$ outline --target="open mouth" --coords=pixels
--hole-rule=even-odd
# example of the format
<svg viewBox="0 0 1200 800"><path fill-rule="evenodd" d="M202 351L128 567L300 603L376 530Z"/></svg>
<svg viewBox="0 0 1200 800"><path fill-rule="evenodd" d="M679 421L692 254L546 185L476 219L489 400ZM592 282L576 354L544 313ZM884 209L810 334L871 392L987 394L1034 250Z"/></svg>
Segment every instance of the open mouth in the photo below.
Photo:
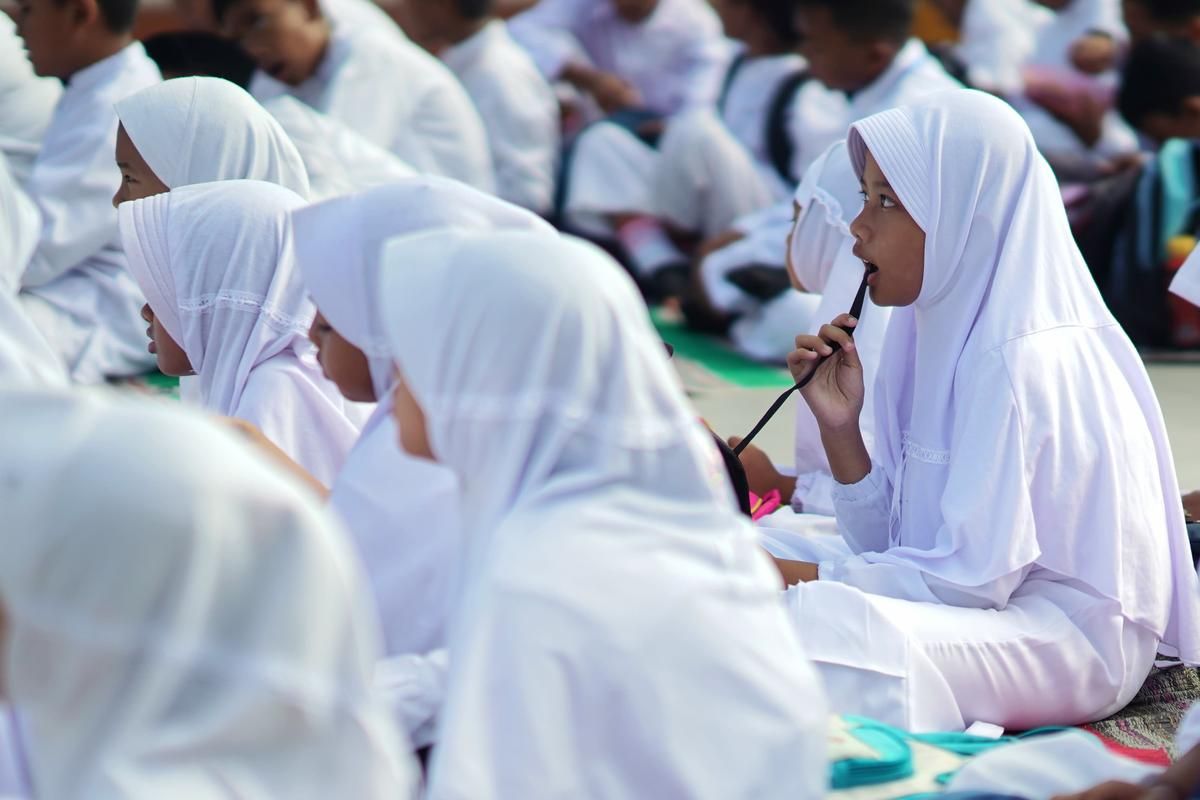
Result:
<svg viewBox="0 0 1200 800"><path fill-rule="evenodd" d="M873 263L863 259L867 277L866 276L867 284L873 286L875 283L880 269Z"/></svg>

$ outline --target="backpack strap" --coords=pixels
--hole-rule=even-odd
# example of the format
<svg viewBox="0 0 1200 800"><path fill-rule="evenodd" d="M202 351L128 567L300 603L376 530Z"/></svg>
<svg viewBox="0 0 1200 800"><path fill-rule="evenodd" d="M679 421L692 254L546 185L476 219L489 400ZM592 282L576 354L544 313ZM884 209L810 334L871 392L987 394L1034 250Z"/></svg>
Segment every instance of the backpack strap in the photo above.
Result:
<svg viewBox="0 0 1200 800"><path fill-rule="evenodd" d="M717 102L717 110L719 115L723 115L731 89L738 75L747 62L748 58L745 51L737 54L731 62L726 72Z"/></svg>
<svg viewBox="0 0 1200 800"><path fill-rule="evenodd" d="M767 153L771 164L788 186L795 184L799 177L792 175L792 163L794 159L796 148L789 129L789 112L794 100L801 90L811 79L811 74L806 70L799 70L781 81L772 100L766 120L766 140Z"/></svg>

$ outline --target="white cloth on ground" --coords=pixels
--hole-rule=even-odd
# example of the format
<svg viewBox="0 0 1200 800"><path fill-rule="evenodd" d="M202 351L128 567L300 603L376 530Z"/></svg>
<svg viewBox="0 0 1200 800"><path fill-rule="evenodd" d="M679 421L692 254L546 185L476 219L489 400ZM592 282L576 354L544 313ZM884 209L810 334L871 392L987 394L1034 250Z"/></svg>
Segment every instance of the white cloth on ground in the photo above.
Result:
<svg viewBox="0 0 1200 800"><path fill-rule="evenodd" d="M409 40L386 31L358 29L352 31L334 30L324 56L313 75L298 86L289 86L258 70L251 79L250 93L262 103L281 95L290 95L342 123L371 142L391 152L418 171L455 178L485 191L494 189L494 176L485 128L467 92L444 64Z"/></svg>
<svg viewBox="0 0 1200 800"><path fill-rule="evenodd" d="M560 147L560 112L558 100L551 86L533 63L528 53L513 40L504 21L496 19L491 21L469 38L446 49L439 55L463 84L479 113L487 133L495 176L495 191L501 198L538 213L549 213L554 199Z"/></svg>
<svg viewBox="0 0 1200 800"><path fill-rule="evenodd" d="M1071 236L1055 179L1024 124L1008 105L981 92L948 92L855 124L850 133L851 158L861 175L868 147L911 216L926 233L924 283L915 305L893 311L877 380L874 467L859 484L835 487L834 502L843 537L854 554L820 563L821 580L788 591L802 636L822 670L836 705L851 709L903 671L875 642L877 632L892 624L933 661L954 698L947 710L945 697L911 697L905 714L914 726L935 711L1017 728L1086 722L1111 714L1130 700L1149 672L1159 646L1193 664L1200 655L1200 589L1190 555L1164 423L1145 369L1129 341L1105 307ZM877 619L870 628L847 626L844 615L857 608ZM835 690L829 673L843 672Z"/></svg>
<svg viewBox="0 0 1200 800"><path fill-rule="evenodd" d="M650 17L635 25L621 18L611 0L542 0L509 21L512 34L529 52L546 78L556 80L571 61L586 61L588 65L621 78L638 90L645 108L661 115L670 115L686 109L713 106L720 92L722 74L731 54L718 17L705 0L661 0Z"/></svg>
<svg viewBox="0 0 1200 800"><path fill-rule="evenodd" d="M193 185L120 205L118 214L131 270L157 320L188 357L196 376L196 400L208 411L248 421L324 485L331 485L360 429L348 416L349 404L323 375L306 334L315 312L295 267L287 214L305 202L298 195L276 184L238 180Z"/></svg>
<svg viewBox="0 0 1200 800"><path fill-rule="evenodd" d="M26 188L40 210L43 227L39 245L24 274L22 300L29 316L65 363L74 381L97 382L107 376L135 374L154 365L144 346L140 293L127 270L111 198L121 179L113 157L117 125L114 103L162 79L157 67L137 41L117 53L74 74L64 90Z"/></svg>
<svg viewBox="0 0 1200 800"><path fill-rule="evenodd" d="M387 238L427 230L445 228L469 230L518 229L556 235L552 227L535 215L449 179L429 177L413 179L299 209L291 217L296 260L308 292L327 322L347 341L366 355L379 404L331 487L330 505L345 523L365 567L382 620L387 654L422 653L445 645L445 629L460 550L457 496L453 472L400 450L396 426L390 414L394 367L378 304L380 251Z"/></svg>
<svg viewBox="0 0 1200 800"><path fill-rule="evenodd" d="M66 372L57 355L26 315L17 297L20 277L37 246L41 226L37 208L19 187L15 178L8 169L6 158L0 153L0 385L57 386L67 383Z"/></svg>
<svg viewBox="0 0 1200 800"><path fill-rule="evenodd" d="M24 715L35 796L49 800L89 798L406 798L415 796L417 768L370 686L379 642L359 572L329 519L308 496L230 433L169 403L90 394L12 392L0 394L0 502L6 514L0 584L6 616L6 695Z"/></svg>
<svg viewBox="0 0 1200 800"><path fill-rule="evenodd" d="M460 477L467 534L465 593L452 625L447 699L431 776L429 797L788 797L824 796L824 703L802 649L779 608L778 574L762 555L754 528L739 516L720 455L687 402L632 281L612 259L585 242L527 234L447 232L394 239L385 250L381 304L401 375L425 414L431 450Z"/></svg>
<svg viewBox="0 0 1200 800"><path fill-rule="evenodd" d="M62 91L62 83L52 78L40 78L34 73L21 38L12 19L7 15L0 15L0 153L8 159L9 168L19 183L24 184L28 179L34 162Z"/></svg>
<svg viewBox="0 0 1200 800"><path fill-rule="evenodd" d="M115 105L118 119L136 149L158 179L170 189L194 184L237 179L259 180L284 186L302 197L310 197L309 178L299 152L279 123L247 92L229 81L211 77L183 77L168 80L125 98Z"/></svg>

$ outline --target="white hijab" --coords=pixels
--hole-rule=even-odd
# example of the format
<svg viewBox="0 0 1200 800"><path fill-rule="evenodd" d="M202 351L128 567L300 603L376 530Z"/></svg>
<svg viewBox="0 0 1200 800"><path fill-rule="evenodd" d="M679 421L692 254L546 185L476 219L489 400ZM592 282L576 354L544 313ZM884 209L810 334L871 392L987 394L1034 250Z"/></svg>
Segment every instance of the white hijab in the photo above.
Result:
<svg viewBox="0 0 1200 800"><path fill-rule="evenodd" d="M864 265L853 253L854 240L848 227L862 206L859 181L851 163L845 140L833 145L808 168L794 198L801 210L789 242L789 267L806 288L822 296L808 332L815 333L839 315L850 310L864 274ZM833 480L816 420L806 402L798 401L795 439L797 490L792 499L808 513L833 515ZM870 451L874 437L873 410L875 400L874 383L891 309L877 307L868 297L865 302L859 326L855 331L855 342L864 367L866 394L861 424L863 436Z"/></svg>
<svg viewBox="0 0 1200 800"><path fill-rule="evenodd" d="M278 122L246 91L227 80L211 77L183 77L164 81L119 101L115 106L120 121L134 146L157 177L170 189L201 183L248 178L278 184L307 199L310 192L309 180L298 150Z"/></svg>
<svg viewBox="0 0 1200 800"><path fill-rule="evenodd" d="M1200 306L1200 247L1191 253L1170 284L1170 291L1180 297L1195 305Z"/></svg>
<svg viewBox="0 0 1200 800"><path fill-rule="evenodd" d="M448 696L430 787L430 797L473 797L568 796L808 797L825 789L820 695L778 602L778 577L759 552L754 528L740 517L718 452L687 402L637 291L622 269L598 249L577 240L532 233L443 231L395 239L384 249L381 300L385 325L401 374L423 409L432 450L461 479L468 585L452 631ZM704 714L693 716L696 701L703 696Z"/></svg>
<svg viewBox="0 0 1200 800"><path fill-rule="evenodd" d="M35 796L49 800L186 797L191 800L348 797L386 799L413 797L416 775L403 741L371 694L370 679L379 647L358 571L330 522L304 493L272 470L229 433L177 407L147 400L33 392L0 392L0 504L5 510L0 588L6 618L6 691L27 722Z"/></svg>
<svg viewBox="0 0 1200 800"><path fill-rule="evenodd" d="M861 176L868 148L905 207L926 234L924 283L915 304L893 312L879 372L875 458L894 488L892 548L873 559L917 566L929 580L943 580L961 588L1003 585L1014 591L1028 574L1075 581L1120 604L1124 617L1149 629L1190 662L1200 658L1200 590L1191 560L1169 444L1155 394L1137 353L1104 304L1071 235L1056 180L1018 114L994 96L965 90L935 94L909 107L887 111L853 124L848 143L856 170ZM1008 596L991 596L981 602L1002 607Z"/></svg>
<svg viewBox="0 0 1200 800"><path fill-rule="evenodd" d="M41 218L36 205L20 188L8 167L7 158L0 152L0 385L59 386L67 383L67 374L60 359L24 312L17 296L21 277L36 249L41 231Z"/></svg>
<svg viewBox="0 0 1200 800"><path fill-rule="evenodd" d="M291 245L288 213L305 203L298 195L280 186L259 181L224 181L195 185L119 205L119 219L130 270L159 321L187 355L196 374L199 403L215 413L242 418L259 426L265 435L328 486L358 434L358 427L346 417L346 402L317 366L306 334L315 312L296 270Z"/></svg>
<svg viewBox="0 0 1200 800"><path fill-rule="evenodd" d="M378 302L380 250L388 238L431 229L539 231L552 237L555 229L535 215L458 182L442 178L412 178L404 181L299 209L292 214L296 259L309 293L331 326L367 356L379 404L333 485L329 503L345 521L366 566L382 616L388 655L422 653L445 644L444 630L460 546L454 476L449 470L403 453L397 445L397 431L390 415L394 367Z"/></svg>

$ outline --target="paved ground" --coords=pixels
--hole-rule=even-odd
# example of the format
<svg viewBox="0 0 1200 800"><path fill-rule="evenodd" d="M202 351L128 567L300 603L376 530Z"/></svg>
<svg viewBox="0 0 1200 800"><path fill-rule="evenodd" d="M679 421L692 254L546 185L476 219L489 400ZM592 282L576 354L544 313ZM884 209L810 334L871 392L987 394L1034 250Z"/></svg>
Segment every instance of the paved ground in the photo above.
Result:
<svg viewBox="0 0 1200 800"><path fill-rule="evenodd" d="M1151 365L1150 370L1167 422L1181 485L1185 491L1200 489L1200 365L1192 364ZM681 373L692 392L697 406L713 428L724 435L744 435L779 394L774 390L740 389L716 386L697 377L688 364L681 364ZM792 439L794 435L794 407L790 404L803 401L794 397L756 440L778 463L787 463L791 457Z"/></svg>

